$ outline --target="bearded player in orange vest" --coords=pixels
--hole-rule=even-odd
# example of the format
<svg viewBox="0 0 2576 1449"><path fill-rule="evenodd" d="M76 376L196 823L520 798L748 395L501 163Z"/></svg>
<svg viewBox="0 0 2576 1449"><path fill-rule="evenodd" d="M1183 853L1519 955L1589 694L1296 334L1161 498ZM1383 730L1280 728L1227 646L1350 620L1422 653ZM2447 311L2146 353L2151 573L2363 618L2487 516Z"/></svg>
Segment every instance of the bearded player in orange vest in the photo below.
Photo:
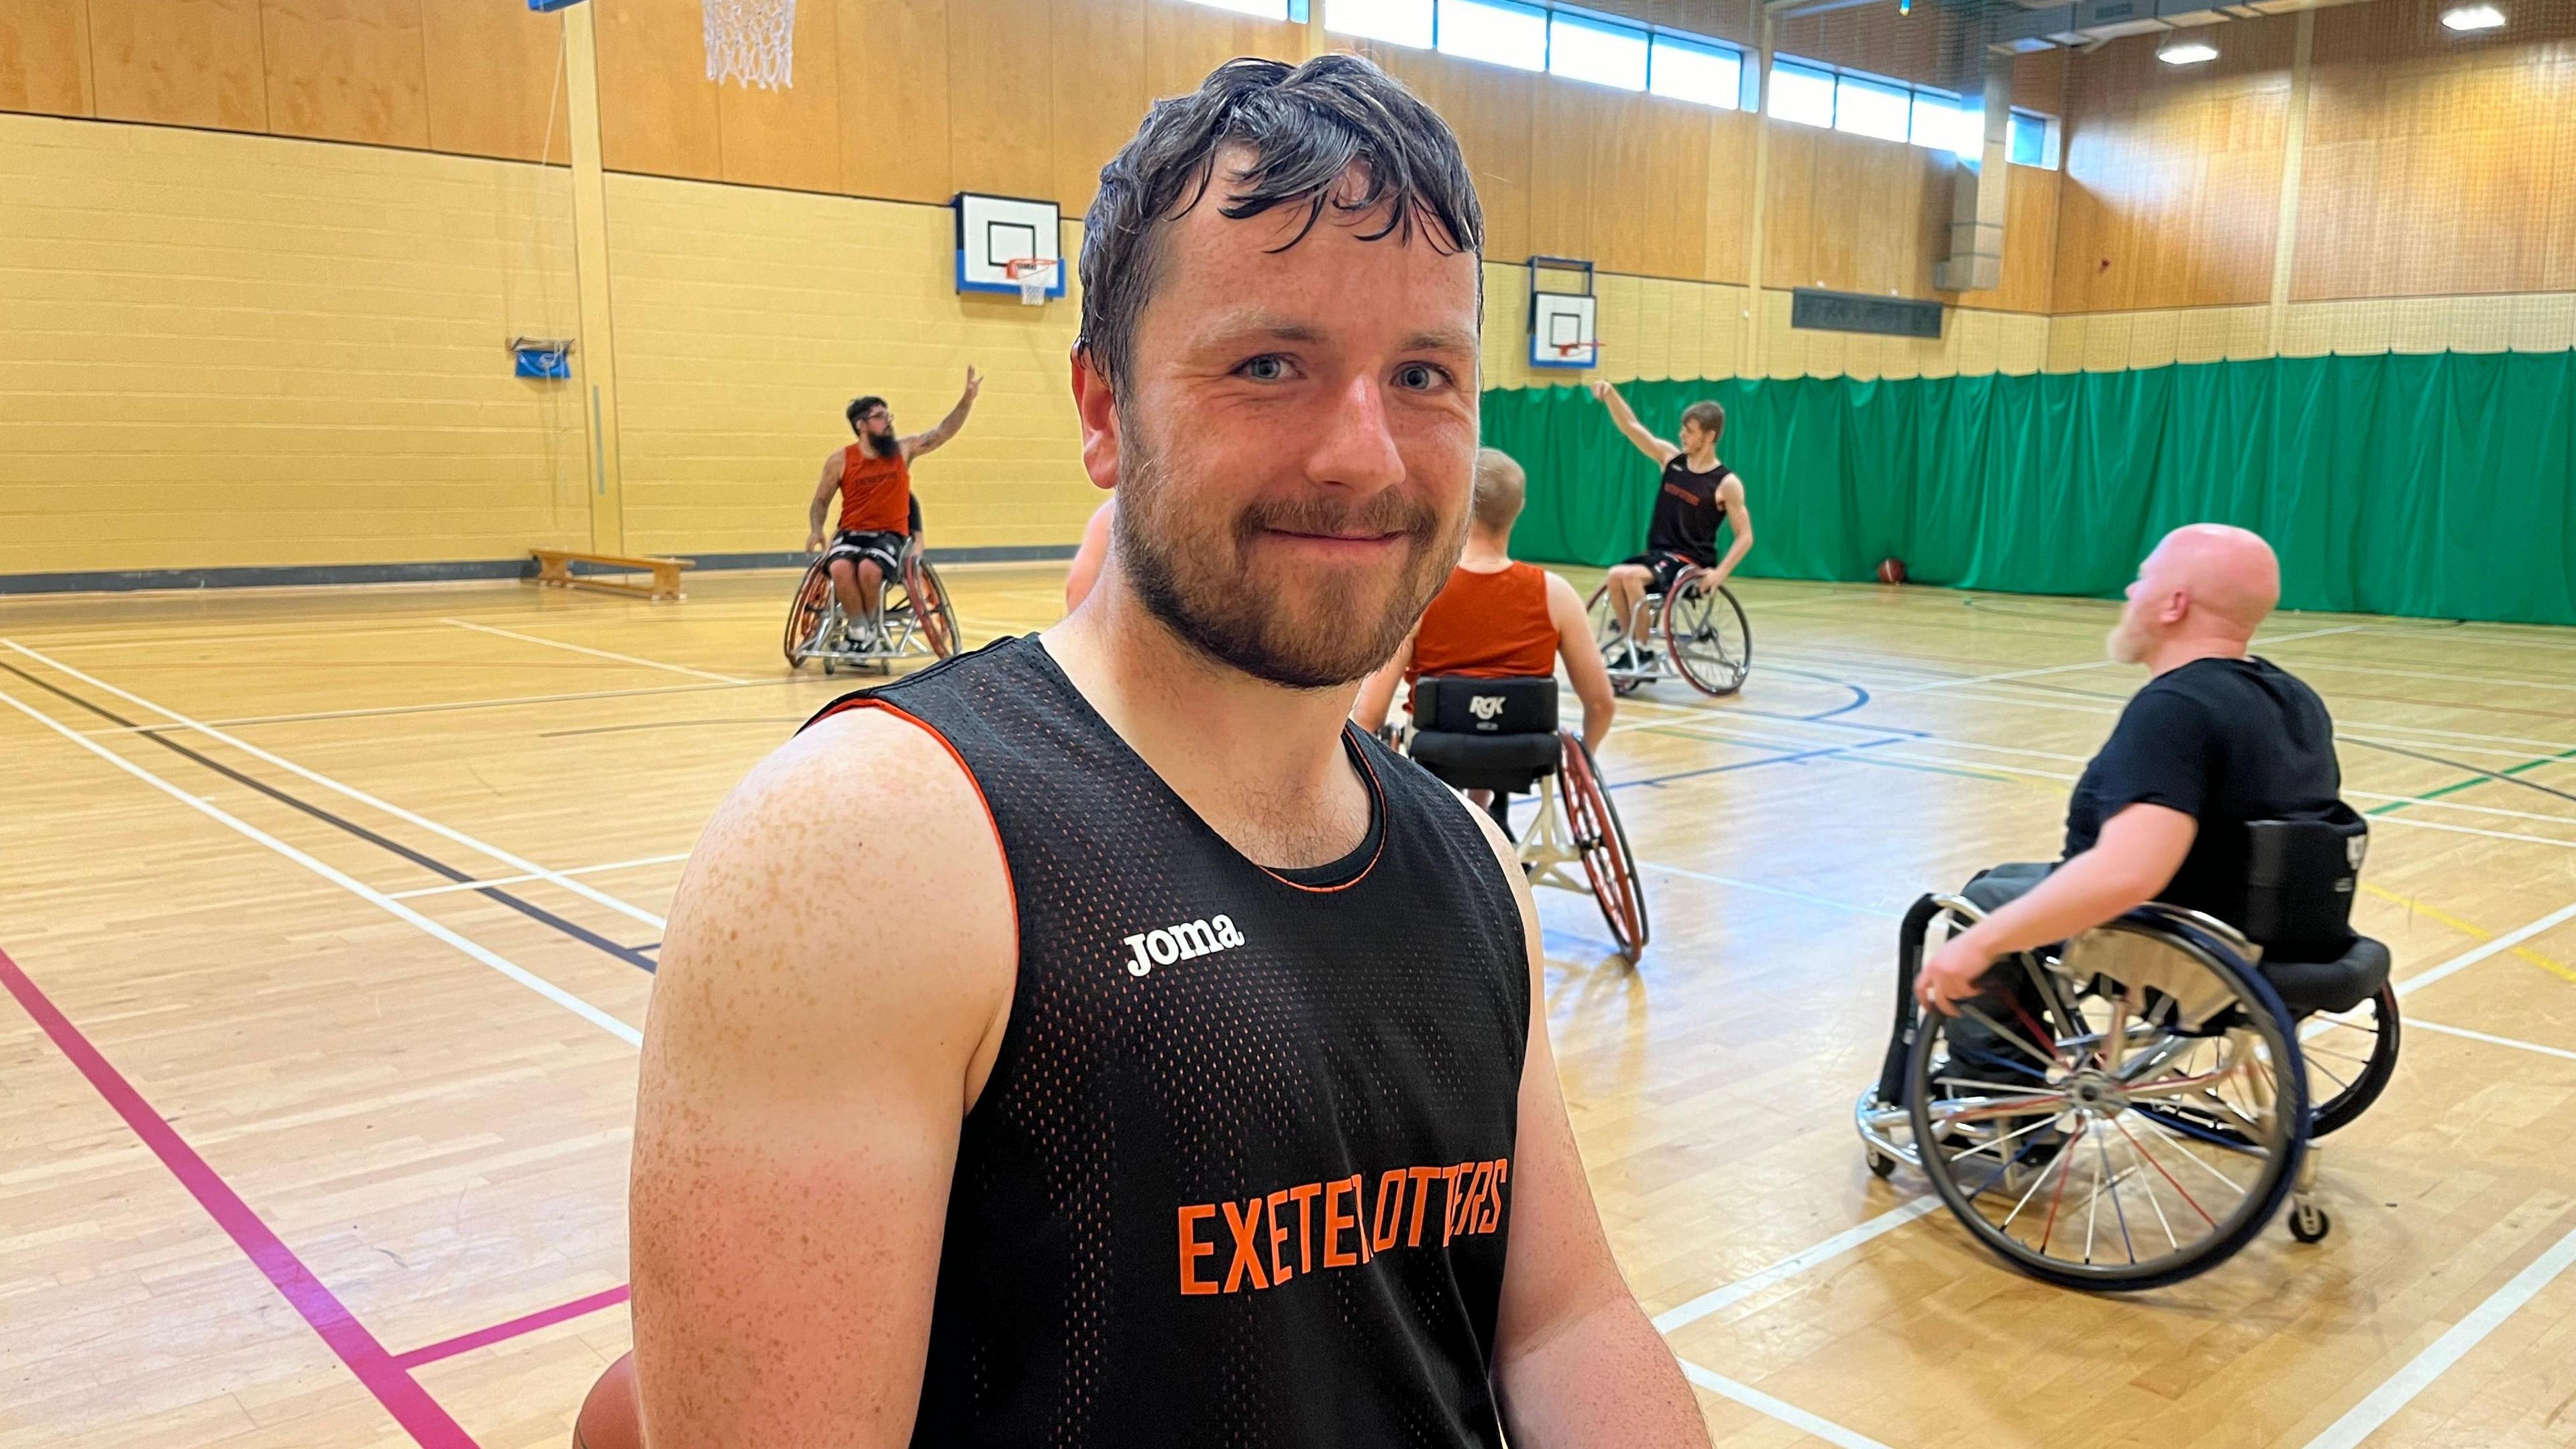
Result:
<svg viewBox="0 0 2576 1449"><path fill-rule="evenodd" d="M900 579L902 553L921 531L919 509L910 489L909 462L945 444L962 429L980 389L980 374L970 365L961 399L933 430L909 436L896 435L889 408L880 396L861 396L850 403L845 415L858 440L826 457L810 508L807 553L825 549L825 522L835 495L840 497L839 527L832 537L827 566L850 631L849 646L867 648L879 642L881 589L886 578Z"/></svg>

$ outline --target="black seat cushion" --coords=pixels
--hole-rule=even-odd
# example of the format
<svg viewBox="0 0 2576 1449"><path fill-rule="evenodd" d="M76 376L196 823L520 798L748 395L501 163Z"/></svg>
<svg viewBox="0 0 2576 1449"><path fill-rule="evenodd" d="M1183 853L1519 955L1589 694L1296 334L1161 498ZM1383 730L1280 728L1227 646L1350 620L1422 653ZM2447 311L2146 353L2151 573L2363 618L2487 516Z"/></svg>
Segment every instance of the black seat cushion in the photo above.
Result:
<svg viewBox="0 0 2576 1449"><path fill-rule="evenodd" d="M1561 767L1561 737L1555 733L1479 735L1439 731L1419 731L1411 738L1410 755L1417 764L1453 788L1520 792Z"/></svg>
<svg viewBox="0 0 2576 1449"><path fill-rule="evenodd" d="M2260 968L2293 1016L2347 1011L2376 994L2387 982L2391 968L2391 954L2382 942L2358 935L2339 958L2322 962L2302 962L2265 959Z"/></svg>

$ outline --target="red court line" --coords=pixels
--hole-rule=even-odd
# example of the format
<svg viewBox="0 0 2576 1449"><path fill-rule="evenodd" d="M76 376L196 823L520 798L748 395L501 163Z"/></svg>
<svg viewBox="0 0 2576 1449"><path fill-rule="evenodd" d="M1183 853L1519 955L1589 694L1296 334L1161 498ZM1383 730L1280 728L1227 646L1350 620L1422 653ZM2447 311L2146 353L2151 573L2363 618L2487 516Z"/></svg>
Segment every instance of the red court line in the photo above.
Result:
<svg viewBox="0 0 2576 1449"><path fill-rule="evenodd" d="M392 1362L401 1369L409 1370L626 1302L631 1290L622 1285L481 1329L395 1355Z"/></svg>
<svg viewBox="0 0 2576 1449"><path fill-rule="evenodd" d="M423 1449L479 1449L474 1440L446 1413L355 1317L32 982L5 951L0 951L0 981L25 1011L370 1392Z"/></svg>

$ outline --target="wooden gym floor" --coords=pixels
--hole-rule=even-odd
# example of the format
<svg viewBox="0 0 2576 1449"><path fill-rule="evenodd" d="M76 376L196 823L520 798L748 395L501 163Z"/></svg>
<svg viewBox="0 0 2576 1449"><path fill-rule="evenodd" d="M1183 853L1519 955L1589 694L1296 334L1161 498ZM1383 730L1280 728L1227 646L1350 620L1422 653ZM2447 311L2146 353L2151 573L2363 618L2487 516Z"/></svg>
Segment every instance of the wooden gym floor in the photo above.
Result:
<svg viewBox="0 0 2576 1449"><path fill-rule="evenodd" d="M703 575L676 607L495 585L0 600L0 1052L0 1446L558 1446L593 1374L627 1345L623 1217L634 1055L662 913L702 818L748 765L848 682L786 672L776 652L786 575ZM2262 648L2318 685L2338 715L2349 794L2378 821L2359 924L2396 948L2410 1021L2396 1085L2325 1157L2329 1241L2300 1248L2276 1225L2234 1262L2186 1286L2118 1301L2047 1289L1999 1268L1929 1203L1919 1177L1868 1177L1849 1120L1888 1030L1895 917L1914 894L1994 861L2052 853L2068 785L2140 675L2099 662L2111 606L2091 601L1750 582L1758 666L1741 699L1710 704L1668 683L1629 703L1602 760L1647 873L1656 938L1639 973L1609 961L1590 902L1548 891L1549 1008L1574 1119L1624 1266L1690 1369L1721 1443L1958 1446L2567 1445L2576 1422L2576 1165L2561 1141L2576 1102L2576 632L2284 615ZM1054 618L1060 569L1028 565L951 574L972 641Z"/></svg>

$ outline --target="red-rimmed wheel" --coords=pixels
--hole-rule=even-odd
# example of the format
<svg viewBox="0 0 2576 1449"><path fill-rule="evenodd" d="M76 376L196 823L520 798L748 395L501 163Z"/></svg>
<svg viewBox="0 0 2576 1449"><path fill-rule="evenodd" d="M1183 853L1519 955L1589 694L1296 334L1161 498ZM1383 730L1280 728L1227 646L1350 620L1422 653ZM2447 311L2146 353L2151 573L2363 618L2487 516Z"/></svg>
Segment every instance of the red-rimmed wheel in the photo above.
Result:
<svg viewBox="0 0 2576 1449"><path fill-rule="evenodd" d="M1631 965L1639 961L1650 936L1644 893L1615 807L1601 784L1592 758L1577 734L1561 730L1564 746L1559 782L1566 817L1595 897L1615 941Z"/></svg>
<svg viewBox="0 0 2576 1449"><path fill-rule="evenodd" d="M829 608L832 584L826 559L818 557L809 566L798 586L785 626L783 652L787 663L792 669L801 666L806 648L812 644L816 633Z"/></svg>
<svg viewBox="0 0 2576 1449"><path fill-rule="evenodd" d="M1750 671L1750 624L1729 589L1706 584L1706 571L1691 569L1680 574L1666 597L1659 628L1677 670L1693 686L1711 697L1729 695L1740 689Z"/></svg>
<svg viewBox="0 0 2576 1449"><path fill-rule="evenodd" d="M958 652L959 638L955 618L942 582L931 565L916 553L907 556L904 562L904 584L918 629L935 656L943 660Z"/></svg>

